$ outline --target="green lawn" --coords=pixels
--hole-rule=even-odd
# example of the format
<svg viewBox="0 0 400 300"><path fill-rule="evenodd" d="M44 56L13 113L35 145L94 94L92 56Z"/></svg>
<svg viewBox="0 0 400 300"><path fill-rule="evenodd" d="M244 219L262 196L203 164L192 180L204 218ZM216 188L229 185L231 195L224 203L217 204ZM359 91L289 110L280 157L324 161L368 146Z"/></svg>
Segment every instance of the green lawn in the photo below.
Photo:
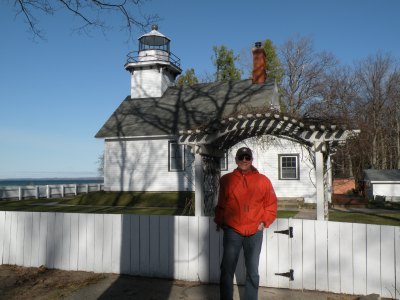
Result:
<svg viewBox="0 0 400 300"><path fill-rule="evenodd" d="M154 215L181 215L183 210L182 208L159 207L151 208L138 208L126 206L118 206L114 207L110 206L88 205L44 205L36 200L35 201L29 200L22 201L0 201L0 211L20 211L43 212L55 212L78 213L88 213L111 214L131 214ZM60 203L63 201L56 201L53 199L50 203Z"/></svg>
<svg viewBox="0 0 400 300"><path fill-rule="evenodd" d="M94 192L92 193L79 195L75 197L67 199L33 199L17 201L15 200L0 201L0 210L11 211L60 212L94 213L137 214L160 215L181 215L184 210L187 201L192 195L192 193L176 193L172 192L156 193L124 192L125 193L115 192Z"/></svg>
<svg viewBox="0 0 400 300"><path fill-rule="evenodd" d="M377 212L373 213L346 212L330 211L329 214L329 221L346 222L355 223L372 224L385 225L400 226L400 211L395 211L388 213L387 211L383 212L379 212L377 209Z"/></svg>
<svg viewBox="0 0 400 300"><path fill-rule="evenodd" d="M63 204L78 205L114 206L141 207L183 207L188 199L194 197L194 193L190 192L184 192L180 193L176 192L111 192L100 191L102 192L94 192L86 194L82 194L74 198L62 201Z"/></svg>
<svg viewBox="0 0 400 300"><path fill-rule="evenodd" d="M92 213L123 214L158 215L194 215L185 208L189 199L194 199L194 193L190 192L176 193L178 192L106 192L103 191L99 192L93 192L76 196L71 198L45 199L13 200L0 200L0 210L9 211L59 212ZM361 213L330 211L329 216L330 221L372 224L376 224L400 226L400 210L394 209L388 212L387 207L382 212L374 206L376 213ZM298 211L282 210L278 210L278 218L292 218L296 215Z"/></svg>
<svg viewBox="0 0 400 300"><path fill-rule="evenodd" d="M278 210L277 214L278 218L292 218L299 212L297 211L292 211Z"/></svg>
<svg viewBox="0 0 400 300"><path fill-rule="evenodd" d="M194 197L194 193L188 193L166 192L162 193L150 192L106 192L102 191L83 194L72 198L38 199L33 199L17 201L16 200L0 201L0 210L9 211L58 212L95 213L127 214L156 215L189 215L184 209L188 199ZM297 211L284 211L278 211L278 218L293 218L297 213Z"/></svg>

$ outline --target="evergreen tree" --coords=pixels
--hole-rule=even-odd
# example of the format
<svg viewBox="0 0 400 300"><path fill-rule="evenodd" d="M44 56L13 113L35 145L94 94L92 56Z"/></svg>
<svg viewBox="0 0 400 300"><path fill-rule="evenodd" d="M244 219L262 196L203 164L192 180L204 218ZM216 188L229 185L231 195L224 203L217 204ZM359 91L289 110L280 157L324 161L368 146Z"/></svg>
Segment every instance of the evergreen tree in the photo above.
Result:
<svg viewBox="0 0 400 300"><path fill-rule="evenodd" d="M216 81L225 81L236 80L241 79L242 70L238 69L235 64L238 60L238 56L235 56L233 50L229 49L223 45L221 46L213 46L214 55L212 57L212 61L215 67L216 67L215 78Z"/></svg>
<svg viewBox="0 0 400 300"><path fill-rule="evenodd" d="M267 77L270 78L274 78L278 84L282 81L283 75L283 70L278 56L275 47L270 39L268 39L264 41L263 47L265 51L266 55L266 65Z"/></svg>
<svg viewBox="0 0 400 300"><path fill-rule="evenodd" d="M185 73L179 76L177 80L176 81L176 85L178 86L189 85L193 85L199 83L199 81L197 77L193 68L189 69L187 69Z"/></svg>

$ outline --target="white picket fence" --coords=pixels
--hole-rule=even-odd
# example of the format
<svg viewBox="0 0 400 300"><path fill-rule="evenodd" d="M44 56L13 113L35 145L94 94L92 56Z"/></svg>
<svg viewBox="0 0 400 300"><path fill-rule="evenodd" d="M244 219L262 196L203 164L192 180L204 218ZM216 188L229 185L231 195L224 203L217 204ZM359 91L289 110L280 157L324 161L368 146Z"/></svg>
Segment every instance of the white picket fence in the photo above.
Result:
<svg viewBox="0 0 400 300"><path fill-rule="evenodd" d="M2 264L37 267L43 265L52 268L67 270L78 270L109 273L117 273L215 283L219 280L219 266L222 254L222 232L216 232L212 219L205 217L97 214L50 213L46 212L0 212L0 257ZM278 219L265 233L260 262L260 286L327 291L331 292L362 295L376 293L383 297L400 298L400 227L292 219ZM237 268L236 281L243 284L245 275L242 255ZM293 227L293 238L274 231L283 231ZM287 273L293 269L293 281L275 273Z"/></svg>
<svg viewBox="0 0 400 300"><path fill-rule="evenodd" d="M17 186L0 186L0 200L15 199L21 200L31 198L63 198L66 196L75 196L82 193L87 193L91 192L104 190L104 184L99 184L93 183L91 184L69 184L47 185L39 185Z"/></svg>

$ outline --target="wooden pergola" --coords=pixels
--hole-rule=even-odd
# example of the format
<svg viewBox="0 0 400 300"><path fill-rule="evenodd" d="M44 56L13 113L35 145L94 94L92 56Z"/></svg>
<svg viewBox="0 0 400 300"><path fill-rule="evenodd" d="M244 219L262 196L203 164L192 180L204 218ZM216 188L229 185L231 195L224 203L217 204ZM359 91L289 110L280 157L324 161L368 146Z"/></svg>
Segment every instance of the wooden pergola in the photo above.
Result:
<svg viewBox="0 0 400 300"><path fill-rule="evenodd" d="M267 135L288 139L309 147L314 153L315 158L316 180L317 214L317 220L326 220L328 216L328 202L330 202L332 191L331 156L335 151L336 146L344 143L350 138L359 133L359 130L350 130L338 125L330 125L320 121L316 122L311 122L307 120L299 120L277 112L268 112L252 114L239 114L225 119L212 121L206 126L180 132L179 143L193 146L195 157L195 181L196 215L208 215L216 200L217 190L210 193L205 190L205 177L214 177L213 181L216 185L219 177L219 163L211 163L212 168L217 168L213 171L208 170L211 165L207 161L223 157L224 151L241 141L251 137Z"/></svg>

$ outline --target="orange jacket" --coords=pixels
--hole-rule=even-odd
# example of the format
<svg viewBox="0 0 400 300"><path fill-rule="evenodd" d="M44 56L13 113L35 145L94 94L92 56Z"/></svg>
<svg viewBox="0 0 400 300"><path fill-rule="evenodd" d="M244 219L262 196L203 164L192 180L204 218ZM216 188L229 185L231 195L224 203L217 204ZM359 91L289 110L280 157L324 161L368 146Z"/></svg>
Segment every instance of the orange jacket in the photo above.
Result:
<svg viewBox="0 0 400 300"><path fill-rule="evenodd" d="M263 222L266 228L276 219L277 211L277 199L274 190L270 181L266 176L261 174L253 167L250 173L242 174L240 170L236 169L232 172L221 177L218 203L215 209L215 223L220 226L226 226L230 227L242 235L247 236L252 235L256 233L259 225Z"/></svg>

